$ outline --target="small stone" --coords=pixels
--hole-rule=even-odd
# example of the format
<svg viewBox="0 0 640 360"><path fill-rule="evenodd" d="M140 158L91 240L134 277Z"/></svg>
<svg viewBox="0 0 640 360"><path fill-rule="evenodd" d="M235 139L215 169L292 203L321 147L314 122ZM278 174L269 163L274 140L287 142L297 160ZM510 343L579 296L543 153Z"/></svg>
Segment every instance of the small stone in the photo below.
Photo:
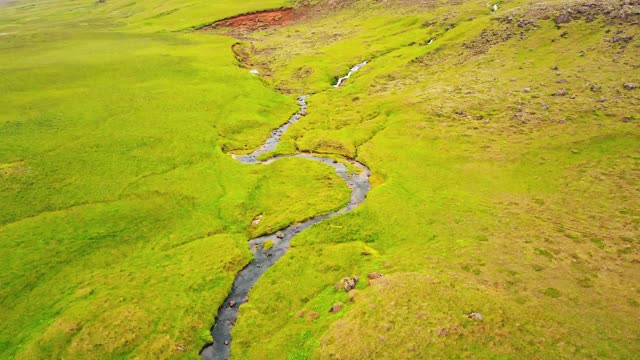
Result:
<svg viewBox="0 0 640 360"><path fill-rule="evenodd" d="M477 312L472 312L468 315L468 319L469 318L473 320L477 320L482 321L483 319L483 315Z"/></svg>
<svg viewBox="0 0 640 360"><path fill-rule="evenodd" d="M232 308L235 307L236 303L236 302L232 300L233 301L229 301L228 306Z"/></svg>
<svg viewBox="0 0 640 360"><path fill-rule="evenodd" d="M555 82L560 84L562 83L566 83L569 82L565 79L560 79Z"/></svg>
<svg viewBox="0 0 640 360"><path fill-rule="evenodd" d="M634 83L627 83L623 84L624 89L629 90L633 90L637 89L638 85Z"/></svg>
<svg viewBox="0 0 640 360"><path fill-rule="evenodd" d="M438 332L438 336L442 337L446 336L449 332L449 330L445 328L440 328L436 331Z"/></svg>
<svg viewBox="0 0 640 360"><path fill-rule="evenodd" d="M570 98L570 99L574 99L578 96L574 94L575 95L571 95Z"/></svg>
<svg viewBox="0 0 640 360"><path fill-rule="evenodd" d="M593 84L593 85L590 86L590 90L593 92L599 92L601 90L601 86Z"/></svg>
<svg viewBox="0 0 640 360"><path fill-rule="evenodd" d="M276 237L281 239L285 237L284 233L280 231L279 230L276 234Z"/></svg>
<svg viewBox="0 0 640 360"><path fill-rule="evenodd" d="M515 78L511 78L510 81L513 82L517 81L517 79Z"/></svg>
<svg viewBox="0 0 640 360"><path fill-rule="evenodd" d="M348 278L350 277L346 277L342 279L335 285L336 290L343 289L348 292L354 289L359 279L358 277L354 277Z"/></svg>
<svg viewBox="0 0 640 360"><path fill-rule="evenodd" d="M557 96L564 96L568 94L567 90L563 89L559 90L554 94Z"/></svg>
<svg viewBox="0 0 640 360"><path fill-rule="evenodd" d="M552 69L551 70L557 71L559 69L558 66L554 66L550 68Z"/></svg>
<svg viewBox="0 0 640 360"><path fill-rule="evenodd" d="M629 117L624 117L620 120L623 122L628 123L632 121L633 120Z"/></svg>
<svg viewBox="0 0 640 360"><path fill-rule="evenodd" d="M255 75L259 75L259 71L255 69L254 69L250 71L250 74Z"/></svg>
<svg viewBox="0 0 640 360"><path fill-rule="evenodd" d="M340 303L335 303L331 308L329 312L332 313L336 313L340 311L343 308L344 304Z"/></svg>
<svg viewBox="0 0 640 360"><path fill-rule="evenodd" d="M567 121L563 118L564 119L560 119L559 118L558 123L562 123L561 124L566 122Z"/></svg>
<svg viewBox="0 0 640 360"><path fill-rule="evenodd" d="M598 101L601 103L603 103L607 101L607 98L605 97L601 97Z"/></svg>
<svg viewBox="0 0 640 360"><path fill-rule="evenodd" d="M524 88L523 91L525 93L529 93L531 92L531 88L527 87L528 88Z"/></svg>
<svg viewBox="0 0 640 360"><path fill-rule="evenodd" d="M177 350L183 352L187 350L182 346L178 344L177 343L176 348Z"/></svg>
<svg viewBox="0 0 640 360"><path fill-rule="evenodd" d="M563 24L568 23L571 21L571 17L567 14L562 14L557 16L553 19L556 24Z"/></svg>
<svg viewBox="0 0 640 360"><path fill-rule="evenodd" d="M549 106L545 104L542 104L541 108L544 110L548 110L549 108Z"/></svg>
<svg viewBox="0 0 640 360"><path fill-rule="evenodd" d="M229 341L227 340L226 339L224 343L227 347L229 345Z"/></svg>

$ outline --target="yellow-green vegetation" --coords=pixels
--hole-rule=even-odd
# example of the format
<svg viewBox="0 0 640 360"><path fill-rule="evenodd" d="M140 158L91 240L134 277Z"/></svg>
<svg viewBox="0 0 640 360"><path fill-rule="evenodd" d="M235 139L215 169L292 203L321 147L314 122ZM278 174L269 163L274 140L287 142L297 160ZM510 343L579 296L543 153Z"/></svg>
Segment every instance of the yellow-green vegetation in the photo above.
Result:
<svg viewBox="0 0 640 360"><path fill-rule="evenodd" d="M292 251L269 271L254 288L233 332L234 359L299 358L374 359L407 358L633 358L640 350L638 335L640 211L640 92L623 88L624 83L640 83L640 38L637 2L559 2L504 1L493 15L484 2L432 2L414 7L405 2L344 1L326 5L298 24L254 34L244 47L252 50L252 60L278 89L295 94L319 92L309 99L309 115L290 129L276 152L285 153L294 149L355 157L372 168L374 187L365 203L353 212L324 222L294 238ZM362 280L371 270L387 274L369 285L361 281L354 296L332 288L342 277L357 274ZM351 65L368 59L373 60L338 89L331 89L332 80L345 74ZM345 309L335 314L328 311L335 302L346 303ZM473 310L483 315L482 322L467 318ZM365 246L380 253L372 256Z"/></svg>
<svg viewBox="0 0 640 360"><path fill-rule="evenodd" d="M223 301L237 272L251 259L246 235L255 214L262 213L261 232L340 208L348 199L348 189L329 166L290 158L273 164L256 167L240 165L220 148L254 148L296 109L295 100L275 92L238 66L230 48L235 40L210 34L157 32L145 27L147 20L157 27L161 24L154 15L167 4L136 3L124 9L125 2L20 2L0 4L0 213L0 359L83 359L196 357L203 344L211 340L209 332L218 305ZM236 2L226 1L211 5L206 2L194 2L196 16L186 17L190 26L251 9L280 4L272 1ZM189 8L187 4L174 2L174 7Z"/></svg>
<svg viewBox="0 0 640 360"><path fill-rule="evenodd" d="M274 242L270 240L268 240L264 242L263 246L263 250L266 251L270 250L274 246Z"/></svg>
<svg viewBox="0 0 640 360"><path fill-rule="evenodd" d="M252 150L296 110L295 96L310 93L308 115L291 127L272 156L303 151L328 154L336 159L356 158L371 168L373 189L357 210L322 222L295 237L290 251L258 281L233 328L233 359L550 358L634 358L640 351L640 264L640 89L627 90L624 83L640 84L640 3L636 1L500 0L497 13L484 1L332 0L292 1L307 14L295 24L247 34L240 40L194 28L234 14L285 5L285 1L49 1L0 2L0 322L0 359L196 358L199 348L210 340L209 327L237 272L252 258L245 240L344 206L349 191L329 167L302 159L283 159L269 165L242 166L224 152ZM239 67L230 46L240 41L262 79ZM336 90L331 85L356 63L372 60ZM359 275L357 288L348 293L333 287L341 278ZM382 272L381 279L367 280L369 272ZM482 313L482 320L469 318L471 312ZM337 303L345 304L338 312L329 311Z"/></svg>

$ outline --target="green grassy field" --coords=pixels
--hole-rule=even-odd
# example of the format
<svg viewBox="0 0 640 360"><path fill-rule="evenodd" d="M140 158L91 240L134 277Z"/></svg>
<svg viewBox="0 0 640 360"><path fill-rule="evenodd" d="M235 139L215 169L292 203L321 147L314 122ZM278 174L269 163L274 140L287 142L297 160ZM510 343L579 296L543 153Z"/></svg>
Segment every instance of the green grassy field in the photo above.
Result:
<svg viewBox="0 0 640 360"><path fill-rule="evenodd" d="M295 24L247 34L241 40L193 28L234 14L285 5L285 1L86 2L18 1L0 3L0 291L0 358L30 359L195 358L200 347L210 340L209 327L237 272L251 259L245 240L341 207L347 200L348 189L329 167L301 159L286 159L264 166L240 165L223 152L251 150L296 110L295 96L310 93L308 115L292 127L272 155L306 151L355 158L371 167L373 189L358 210L317 224L294 239L291 250L257 283L233 330L233 359L582 358L632 359L640 350L640 90L625 90L623 83L640 83L640 3L503 0L495 14L484 1L299 1L287 3L306 9L306 16ZM262 79L239 66L230 47L239 40ZM340 88L331 88L336 79L362 60L372 60ZM360 275L357 289L349 293L333 288L338 279ZM383 278L367 282L368 272L383 272ZM251 228L251 220L262 213L260 228ZM471 311L482 313L482 322L467 318ZM571 21L553 21L561 14L571 14ZM328 312L335 303L345 304L338 313Z"/></svg>

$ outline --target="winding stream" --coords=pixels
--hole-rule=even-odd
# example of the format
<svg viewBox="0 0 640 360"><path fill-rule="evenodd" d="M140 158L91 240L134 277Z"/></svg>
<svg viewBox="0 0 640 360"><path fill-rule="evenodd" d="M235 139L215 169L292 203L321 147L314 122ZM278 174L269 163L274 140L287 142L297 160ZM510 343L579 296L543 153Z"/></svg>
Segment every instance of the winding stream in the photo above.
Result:
<svg viewBox="0 0 640 360"><path fill-rule="evenodd" d="M370 187L369 179L370 171L364 164L354 160L347 161L353 166L359 169L358 173L351 172L345 164L326 158L304 153L276 157L263 161L258 160L259 156L275 149L283 135L289 127L306 115L308 96L300 96L297 101L300 108L286 123L271 132L270 136L259 148L249 155L236 156L232 155L234 159L246 164L270 164L282 158L297 157L319 162L334 168L338 176L344 180L351 189L350 199L347 205L341 209L325 215L315 217L301 223L291 225L279 232L255 238L249 241L249 247L255 258L237 274L229 294L222 305L218 309L215 323L211 330L214 343L205 346L200 353L203 360L225 360L230 357L231 331L237 319L239 309L242 304L248 301L247 297L250 290L265 272L270 267L276 263L289 249L291 240L299 233L312 226L326 219L351 211L363 202ZM336 87L340 85L356 71L368 63L366 61L353 67L347 76L340 78ZM264 251L264 243L270 239L274 244L272 248Z"/></svg>

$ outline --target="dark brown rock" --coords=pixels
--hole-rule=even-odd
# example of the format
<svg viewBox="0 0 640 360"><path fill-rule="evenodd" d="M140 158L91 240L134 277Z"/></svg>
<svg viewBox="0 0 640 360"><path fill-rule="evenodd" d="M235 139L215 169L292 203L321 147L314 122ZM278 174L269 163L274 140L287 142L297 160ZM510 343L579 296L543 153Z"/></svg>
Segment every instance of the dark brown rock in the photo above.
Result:
<svg viewBox="0 0 640 360"><path fill-rule="evenodd" d="M568 14L562 14L557 16L553 19L556 24L565 24L571 22L572 19L571 18Z"/></svg>

